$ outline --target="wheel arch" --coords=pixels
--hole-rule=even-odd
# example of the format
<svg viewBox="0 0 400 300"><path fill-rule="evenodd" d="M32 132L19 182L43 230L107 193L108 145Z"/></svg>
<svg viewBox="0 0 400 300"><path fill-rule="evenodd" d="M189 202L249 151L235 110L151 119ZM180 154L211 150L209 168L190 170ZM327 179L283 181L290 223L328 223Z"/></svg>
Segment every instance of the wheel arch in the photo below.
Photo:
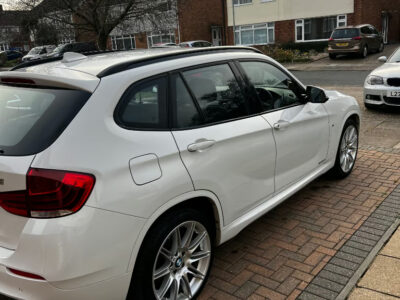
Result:
<svg viewBox="0 0 400 300"><path fill-rule="evenodd" d="M142 245L148 233L155 224L166 214L186 207L195 208L211 217L214 225L214 235L215 237L214 242L216 245L220 245L223 222L223 215L221 206L219 201L215 194L214 194L209 191L193 191L177 197L169 201L159 208L152 214L143 227L136 241L132 251L130 262L128 268L128 272L133 272L136 260Z"/></svg>

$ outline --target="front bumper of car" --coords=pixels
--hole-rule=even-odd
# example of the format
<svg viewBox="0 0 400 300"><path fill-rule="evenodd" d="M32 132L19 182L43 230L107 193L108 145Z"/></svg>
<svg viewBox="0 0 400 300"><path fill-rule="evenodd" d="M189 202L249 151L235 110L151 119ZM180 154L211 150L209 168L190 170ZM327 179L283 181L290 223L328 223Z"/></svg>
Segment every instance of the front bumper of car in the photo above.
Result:
<svg viewBox="0 0 400 300"><path fill-rule="evenodd" d="M364 87L364 103L369 105L384 106L384 105L391 106L396 106L400 107L400 98L392 97L388 97L388 92L394 91L399 92L400 92L400 87L395 87L384 85L371 85L367 83L366 83Z"/></svg>

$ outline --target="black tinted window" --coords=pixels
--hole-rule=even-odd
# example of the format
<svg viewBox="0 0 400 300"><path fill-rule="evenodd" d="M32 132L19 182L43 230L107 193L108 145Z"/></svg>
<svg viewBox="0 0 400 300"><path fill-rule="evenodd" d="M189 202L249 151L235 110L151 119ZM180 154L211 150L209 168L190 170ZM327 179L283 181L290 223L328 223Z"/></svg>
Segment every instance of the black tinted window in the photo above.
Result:
<svg viewBox="0 0 400 300"><path fill-rule="evenodd" d="M161 78L153 79L133 85L125 94L120 105L117 109L117 122L126 127L138 129L163 129L167 128L166 94L167 96L166 87L167 79L163 77Z"/></svg>
<svg viewBox="0 0 400 300"><path fill-rule="evenodd" d="M182 79L179 75L174 75L171 80L174 97L174 106L175 122L174 127L179 128L187 128L199 125L202 123L202 119L189 92L186 87Z"/></svg>
<svg viewBox="0 0 400 300"><path fill-rule="evenodd" d="M262 105L263 111L267 111L286 107L301 103L300 97L296 95L301 92L301 87L291 80L291 78L282 71L270 64L261 62L242 62L241 65L245 72L250 82L255 88Z"/></svg>
<svg viewBox="0 0 400 300"><path fill-rule="evenodd" d="M193 94L196 98L205 118L205 123L213 123L242 117L248 114L246 102L236 79L228 64L206 67L185 72L183 74Z"/></svg>
<svg viewBox="0 0 400 300"><path fill-rule="evenodd" d="M355 28L351 28L349 29L337 29L333 32L332 37L334 39L348 38L352 38L358 36L359 36L359 30Z"/></svg>
<svg viewBox="0 0 400 300"><path fill-rule="evenodd" d="M362 27L361 30L362 33L365 34L371 34L372 33L370 28L368 27Z"/></svg>
<svg viewBox="0 0 400 300"><path fill-rule="evenodd" d="M8 86L0 86L0 155L15 156L35 154L47 148L63 131L86 102L91 95L87 92L67 90L38 89Z"/></svg>

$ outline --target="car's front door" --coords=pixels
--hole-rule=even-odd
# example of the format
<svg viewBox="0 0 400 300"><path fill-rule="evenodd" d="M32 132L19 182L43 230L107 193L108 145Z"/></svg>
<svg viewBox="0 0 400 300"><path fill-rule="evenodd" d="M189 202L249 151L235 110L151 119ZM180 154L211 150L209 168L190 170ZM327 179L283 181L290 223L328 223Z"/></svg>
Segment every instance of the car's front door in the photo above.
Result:
<svg viewBox="0 0 400 300"><path fill-rule="evenodd" d="M240 83L234 73L231 65L227 63L197 68L172 75L170 82L174 100L173 115L173 134L179 149L183 161L193 181L194 189L212 191L220 200L224 213L224 223L229 224L274 193L274 179L276 152L272 129L259 114L252 115L252 106L242 91Z"/></svg>
<svg viewBox="0 0 400 300"><path fill-rule="evenodd" d="M240 65L248 80L255 88L264 110L263 116L273 129L277 148L277 157L275 181L275 188L277 192L307 176L326 161L329 145L329 119L323 104L309 102L305 103L303 94L305 93L304 89L292 78L287 73L275 66L267 62L255 61L241 61Z"/></svg>

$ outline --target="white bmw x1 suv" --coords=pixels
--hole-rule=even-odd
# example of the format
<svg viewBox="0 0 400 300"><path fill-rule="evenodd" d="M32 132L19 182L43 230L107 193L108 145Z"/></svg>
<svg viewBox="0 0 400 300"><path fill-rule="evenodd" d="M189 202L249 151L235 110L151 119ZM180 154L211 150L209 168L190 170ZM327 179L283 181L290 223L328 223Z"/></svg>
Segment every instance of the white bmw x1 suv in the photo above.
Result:
<svg viewBox="0 0 400 300"><path fill-rule="evenodd" d="M19 299L194 299L204 286L211 267L214 247L232 238L248 225L321 175L329 171L339 177L345 177L352 171L357 155L360 112L356 99L339 93L304 86L278 63L251 48L216 47L199 49L160 49L103 54L87 57L80 54L66 53L62 61L26 63L9 72L0 73L0 294Z"/></svg>

